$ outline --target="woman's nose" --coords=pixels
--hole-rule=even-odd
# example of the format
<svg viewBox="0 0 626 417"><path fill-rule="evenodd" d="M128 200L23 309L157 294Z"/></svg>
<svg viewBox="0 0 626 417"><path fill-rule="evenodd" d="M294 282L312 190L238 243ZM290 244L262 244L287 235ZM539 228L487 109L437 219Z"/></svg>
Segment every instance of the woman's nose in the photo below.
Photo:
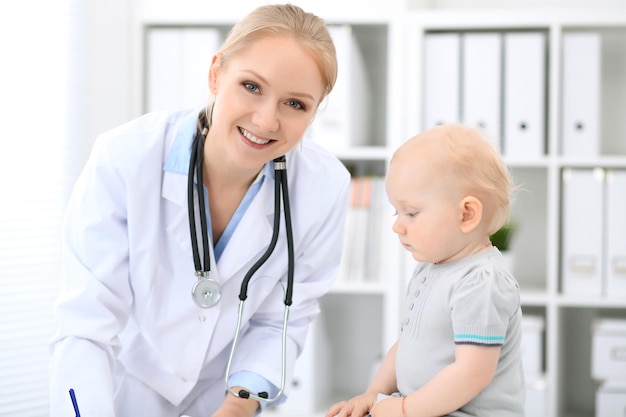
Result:
<svg viewBox="0 0 626 417"><path fill-rule="evenodd" d="M274 132L278 130L279 124L278 110L274 104L270 103L262 103L256 110L253 114L253 118L252 120L253 124L263 131L268 132Z"/></svg>

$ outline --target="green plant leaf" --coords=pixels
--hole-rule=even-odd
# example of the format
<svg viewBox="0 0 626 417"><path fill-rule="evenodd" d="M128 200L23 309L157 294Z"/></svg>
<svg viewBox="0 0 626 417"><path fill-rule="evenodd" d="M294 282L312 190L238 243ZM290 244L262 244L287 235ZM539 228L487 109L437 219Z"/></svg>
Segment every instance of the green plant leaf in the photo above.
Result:
<svg viewBox="0 0 626 417"><path fill-rule="evenodd" d="M513 222L509 222L502 227L492 235L490 237L491 243L501 251L509 250L509 246L512 238L515 233L517 226Z"/></svg>

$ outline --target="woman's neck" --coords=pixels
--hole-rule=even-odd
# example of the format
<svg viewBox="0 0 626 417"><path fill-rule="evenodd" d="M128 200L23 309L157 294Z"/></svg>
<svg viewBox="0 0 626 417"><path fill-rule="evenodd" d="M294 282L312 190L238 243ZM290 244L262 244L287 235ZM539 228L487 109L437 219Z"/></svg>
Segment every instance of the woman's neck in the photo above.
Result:
<svg viewBox="0 0 626 417"><path fill-rule="evenodd" d="M203 181L206 187L221 190L232 188L233 189L247 190L254 181L263 167L253 170L247 169L237 166L224 157L225 153L221 147L216 145L214 141L210 140L208 134L204 145L203 163Z"/></svg>

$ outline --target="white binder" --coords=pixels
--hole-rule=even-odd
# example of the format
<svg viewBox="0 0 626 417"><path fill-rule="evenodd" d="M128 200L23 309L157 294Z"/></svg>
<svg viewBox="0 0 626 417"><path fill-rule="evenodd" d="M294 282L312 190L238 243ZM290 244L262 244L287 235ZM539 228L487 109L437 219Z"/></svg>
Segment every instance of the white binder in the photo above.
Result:
<svg viewBox="0 0 626 417"><path fill-rule="evenodd" d="M604 170L598 169L564 169L562 179L563 190L562 207L562 259L561 263L562 277L562 292L569 295L592 296L600 296L602 292L602 261L603 239L603 202Z"/></svg>
<svg viewBox="0 0 626 417"><path fill-rule="evenodd" d="M626 220L625 216L626 212L626 170L617 170L613 171L608 171L606 175L606 190L607 194L606 199L606 239L607 245L605 262L605 275L606 279L605 294L608 298L612 298L622 300L626 299Z"/></svg>
<svg viewBox="0 0 626 417"><path fill-rule="evenodd" d="M503 154L510 159L535 159L545 154L545 120L546 98L545 86L546 76L546 43L545 34L540 32L512 32L504 34L504 133Z"/></svg>
<svg viewBox="0 0 626 417"><path fill-rule="evenodd" d="M200 107L205 106L209 97L208 74L212 57L219 49L221 45L221 35L217 29L209 28L150 28L147 33L146 41L147 43L145 108L146 112L174 108Z"/></svg>
<svg viewBox="0 0 626 417"><path fill-rule="evenodd" d="M563 34L562 108L562 153L566 156L588 157L598 155L600 151L600 126L601 52L601 38L599 33L587 32Z"/></svg>
<svg viewBox="0 0 626 417"><path fill-rule="evenodd" d="M460 34L456 33L433 33L425 35L424 78L424 130L440 124L460 121Z"/></svg>
<svg viewBox="0 0 626 417"><path fill-rule="evenodd" d="M461 68L462 72L462 106L463 122L468 125L483 128L494 142L498 149L501 147L501 106L502 38L500 33L467 33L462 36L463 60Z"/></svg>
<svg viewBox="0 0 626 417"><path fill-rule="evenodd" d="M339 151L355 146L367 145L370 141L369 135L372 130L370 114L371 110L370 93L371 88L369 84L366 64L355 36L350 25L332 26L328 28L335 44L339 69L335 86L327 98L321 103L317 113L307 133L308 137L330 150Z"/></svg>

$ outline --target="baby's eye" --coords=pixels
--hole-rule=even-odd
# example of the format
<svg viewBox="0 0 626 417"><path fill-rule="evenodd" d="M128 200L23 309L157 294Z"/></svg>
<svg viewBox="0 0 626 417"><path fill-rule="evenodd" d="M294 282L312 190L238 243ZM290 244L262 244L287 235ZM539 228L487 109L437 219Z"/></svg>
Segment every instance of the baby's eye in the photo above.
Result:
<svg viewBox="0 0 626 417"><path fill-rule="evenodd" d="M296 109L300 110L304 110L306 109L303 103L297 100L288 100L287 103L287 105Z"/></svg>
<svg viewBox="0 0 626 417"><path fill-rule="evenodd" d="M243 85L246 89L252 92L256 92L255 93L260 91L259 87L255 83L249 82L244 82Z"/></svg>

